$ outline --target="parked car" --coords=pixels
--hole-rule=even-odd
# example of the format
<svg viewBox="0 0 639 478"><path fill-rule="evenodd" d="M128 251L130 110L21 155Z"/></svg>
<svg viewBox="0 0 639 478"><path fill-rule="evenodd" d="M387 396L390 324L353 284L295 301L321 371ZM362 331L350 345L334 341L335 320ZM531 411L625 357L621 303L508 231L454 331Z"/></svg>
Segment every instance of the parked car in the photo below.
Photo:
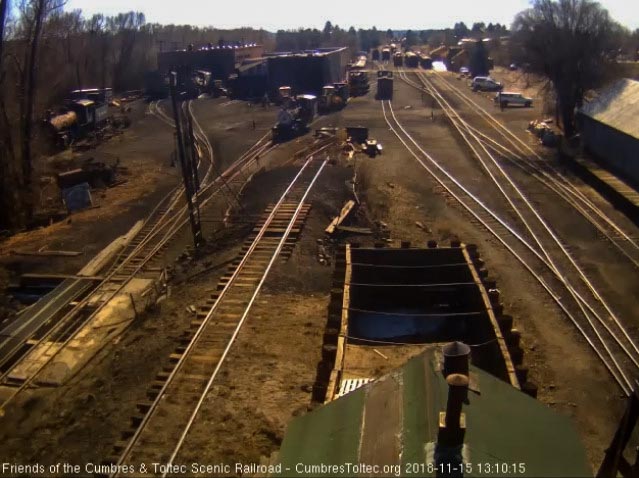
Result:
<svg viewBox="0 0 639 478"><path fill-rule="evenodd" d="M496 94L494 98L494 102L502 107L506 107L510 105L518 105L526 107L531 107L533 103L533 99L526 97L521 93L513 92L505 92L501 91Z"/></svg>
<svg viewBox="0 0 639 478"><path fill-rule="evenodd" d="M500 91L504 88L502 84L489 77L481 76L477 76L472 80L471 87L473 91Z"/></svg>

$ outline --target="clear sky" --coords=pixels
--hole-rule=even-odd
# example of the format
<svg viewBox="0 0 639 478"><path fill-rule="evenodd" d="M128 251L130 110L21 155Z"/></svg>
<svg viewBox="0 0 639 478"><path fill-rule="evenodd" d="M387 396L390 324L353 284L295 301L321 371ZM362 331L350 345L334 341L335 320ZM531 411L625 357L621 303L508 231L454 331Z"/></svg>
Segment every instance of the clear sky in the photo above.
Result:
<svg viewBox="0 0 639 478"><path fill-rule="evenodd" d="M301 27L322 28L327 19L345 29L351 26L366 28L375 26L379 29L418 29L452 27L456 21L464 21L469 27L476 21L510 24L515 14L529 6L529 0L453 0L396 2L385 0L356 1L352 0L138 0L69 0L65 9L80 9L87 15L98 13L112 14L132 10L144 12L148 22L167 24L187 24L225 28L248 26L272 31ZM601 4L607 9L615 20L632 29L639 28L639 0L601 0Z"/></svg>

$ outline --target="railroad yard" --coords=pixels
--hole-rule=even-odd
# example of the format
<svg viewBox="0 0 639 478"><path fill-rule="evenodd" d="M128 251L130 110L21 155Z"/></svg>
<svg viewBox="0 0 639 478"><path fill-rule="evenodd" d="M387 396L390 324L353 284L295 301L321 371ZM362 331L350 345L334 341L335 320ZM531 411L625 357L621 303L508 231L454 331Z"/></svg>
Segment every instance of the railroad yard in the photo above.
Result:
<svg viewBox="0 0 639 478"><path fill-rule="evenodd" d="M370 79L370 91L349 98L344 107L312 116L306 132L275 142L272 127L284 108L272 101L247 101L209 94L181 101L174 112L171 97L136 99L130 104L133 124L122 134L97 146L95 157L118 156L128 182L94 197L98 205L41 228L17 234L0 243L0 265L13 277L40 279L48 274L60 278L51 292L2 323L0 367L0 459L7 463L49 466L62 462L81 466L76 470L55 470L54 475L142 476L141 463L152 476L264 476L268 465L275 466L293 420L319 413L352 388L363 387L375 401L368 383L404 366L408 360L456 341L470 345L472 364L571 422L582 444L585 466L595 474L614 435L635 387L639 363L637 301L639 286L639 227L629 212L615 203L555 149L544 147L527 126L546 115L539 97L531 107L498 107L492 92L472 91L469 78L454 72L401 65L368 56L361 71ZM185 187L175 148L175 119L193 129L192 147L197 188ZM370 154L351 128L364 128L374 152ZM17 251L82 251L73 256L16 253ZM392 75L390 95L385 98L380 87L389 71ZM193 220L200 224L203 241L194 246ZM515 76L501 69L505 92ZM186 196L197 205L198 213L189 212ZM380 418L378 434L384 435L384 419ZM526 94L542 94L530 84Z"/></svg>

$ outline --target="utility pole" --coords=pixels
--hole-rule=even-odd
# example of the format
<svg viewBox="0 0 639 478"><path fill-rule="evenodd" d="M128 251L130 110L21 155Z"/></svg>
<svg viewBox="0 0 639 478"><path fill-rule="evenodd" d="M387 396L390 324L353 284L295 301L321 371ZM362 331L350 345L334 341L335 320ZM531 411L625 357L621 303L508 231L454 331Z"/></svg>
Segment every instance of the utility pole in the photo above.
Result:
<svg viewBox="0 0 639 478"><path fill-rule="evenodd" d="M199 193L200 187L200 183L198 169L198 162L199 156L195 141L193 130L193 120L189 110L187 113L188 133L189 135L191 163L192 167L192 178L194 186L194 190Z"/></svg>
<svg viewBox="0 0 639 478"><path fill-rule="evenodd" d="M178 103L177 80L177 72L170 72L170 89L176 130L177 150L182 172L190 222L193 236L194 244L196 251L203 243L203 238L200 219L200 213L197 201L196 191L199 189L199 185L195 179L197 176L193 174L193 169L197 170L197 162L194 163L192 154L187 155L186 151L188 147L190 153L195 149L190 136L182 127L182 122L181 103Z"/></svg>

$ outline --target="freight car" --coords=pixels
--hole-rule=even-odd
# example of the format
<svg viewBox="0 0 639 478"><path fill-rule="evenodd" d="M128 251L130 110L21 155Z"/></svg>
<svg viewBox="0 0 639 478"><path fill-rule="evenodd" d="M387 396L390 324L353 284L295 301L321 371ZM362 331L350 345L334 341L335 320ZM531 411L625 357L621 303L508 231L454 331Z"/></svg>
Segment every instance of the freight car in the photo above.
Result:
<svg viewBox="0 0 639 478"><path fill-rule="evenodd" d="M371 56L372 61L379 61L380 59L380 52L378 48L374 48L372 51Z"/></svg>
<svg viewBox="0 0 639 478"><path fill-rule="evenodd" d="M378 71L377 86L377 94L376 98L380 100L392 100L393 94L393 76L391 71L382 71Z"/></svg>
<svg viewBox="0 0 639 478"><path fill-rule="evenodd" d="M382 49L381 60L384 61L390 61L391 57L391 52L390 47L385 47Z"/></svg>
<svg viewBox="0 0 639 478"><path fill-rule="evenodd" d="M404 60L403 56L401 52L397 52L393 54L393 63L395 67L399 67L403 66L403 60Z"/></svg>
<svg viewBox="0 0 639 478"><path fill-rule="evenodd" d="M405 66L412 68L415 68L419 66L419 58L416 53L412 52L407 52L405 56Z"/></svg>
<svg viewBox="0 0 639 478"><path fill-rule="evenodd" d="M420 66L425 69L432 69L433 65L433 61L431 57L426 55L420 55L419 60Z"/></svg>

